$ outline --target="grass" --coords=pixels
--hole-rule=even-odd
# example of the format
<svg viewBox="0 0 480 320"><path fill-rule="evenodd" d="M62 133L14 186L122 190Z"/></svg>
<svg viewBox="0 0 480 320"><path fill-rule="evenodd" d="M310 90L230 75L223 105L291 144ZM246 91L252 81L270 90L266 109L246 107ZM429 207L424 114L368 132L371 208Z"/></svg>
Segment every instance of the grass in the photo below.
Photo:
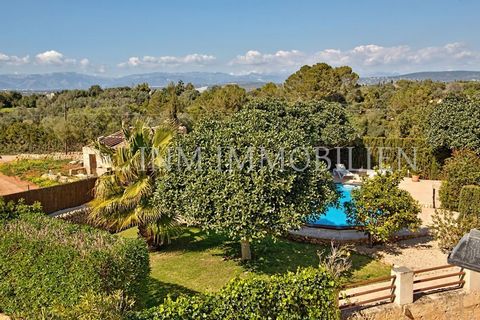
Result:
<svg viewBox="0 0 480 320"><path fill-rule="evenodd" d="M273 240L269 238L253 245L252 249L254 256L252 261L248 263L241 263L238 258L240 254L239 245L219 235L206 233L197 228L188 228L185 233L162 250L150 253L151 271L151 277L149 287L149 297L145 304L149 306L159 305L168 294L176 296L182 293L191 295L200 292L217 291L231 279L235 277L247 277L251 275L263 276L294 271L299 267L318 266L319 261L317 251L325 250L329 246L299 243L283 239ZM390 273L390 267L367 256L352 253L352 270L348 277L348 282L354 282L387 275ZM137 236L136 227L120 232L121 236L133 238Z"/></svg>
<svg viewBox="0 0 480 320"><path fill-rule="evenodd" d="M46 187L60 184L59 182L43 178L40 177L51 170L54 172L60 172L63 174L68 174L69 164L69 160L37 159L32 160L30 159L22 159L11 162L0 164L0 172L8 176L14 176L26 181L30 181L40 187Z"/></svg>

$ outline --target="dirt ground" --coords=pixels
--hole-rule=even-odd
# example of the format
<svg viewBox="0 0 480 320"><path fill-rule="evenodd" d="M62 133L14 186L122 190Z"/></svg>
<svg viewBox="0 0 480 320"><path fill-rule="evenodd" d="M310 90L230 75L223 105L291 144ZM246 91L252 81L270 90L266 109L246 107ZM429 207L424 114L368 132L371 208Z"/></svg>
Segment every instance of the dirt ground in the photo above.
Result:
<svg viewBox="0 0 480 320"><path fill-rule="evenodd" d="M0 173L0 196L3 195L25 191L30 189L34 189L39 188L34 184L27 181L23 181L15 177L6 176ZM13 161L17 158L15 156L5 155L0 155L0 164Z"/></svg>

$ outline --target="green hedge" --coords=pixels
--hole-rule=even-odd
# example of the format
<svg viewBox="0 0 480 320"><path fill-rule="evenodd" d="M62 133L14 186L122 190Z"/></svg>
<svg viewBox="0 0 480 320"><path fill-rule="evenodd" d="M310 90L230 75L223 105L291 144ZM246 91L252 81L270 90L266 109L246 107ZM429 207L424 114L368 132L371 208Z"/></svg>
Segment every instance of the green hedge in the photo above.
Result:
<svg viewBox="0 0 480 320"><path fill-rule="evenodd" d="M444 165L442 173L444 180L439 191L440 198L442 205L445 209L453 210L457 211L459 208L460 193L463 187L467 185L480 185L480 157L473 152L466 150L454 152L453 157L448 159Z"/></svg>
<svg viewBox="0 0 480 320"><path fill-rule="evenodd" d="M327 320L338 319L339 314L336 302L337 298L336 282L331 275L322 269L306 268L299 270L295 273L289 273L282 275L276 275L269 277L255 277L244 279L233 279L219 293L194 296L194 297L181 296L174 300L168 298L162 305L131 315L130 320L205 319L319 319Z"/></svg>
<svg viewBox="0 0 480 320"><path fill-rule="evenodd" d="M470 217L475 216L480 219L480 186L472 185L468 185L470 186L465 186L461 189L459 201L459 205L458 209L461 217Z"/></svg>
<svg viewBox="0 0 480 320"><path fill-rule="evenodd" d="M77 308L85 302L85 294L105 296L121 293L125 301L135 300L141 302L149 272L149 261L147 248L143 241L134 239L124 239L93 228L68 223L63 221L38 214L25 214L16 219L4 221L0 225L0 311L13 316L27 319L60 318L64 311Z"/></svg>
<svg viewBox="0 0 480 320"><path fill-rule="evenodd" d="M383 165L388 166L394 169L412 169L408 161L413 162L415 158L416 171L424 178L435 179L439 177L441 165L443 161L442 156L437 156L432 149L427 143L425 139L407 138L362 137L352 143L352 165L354 169L363 168L372 168L380 165L380 148L382 148L383 158ZM348 155L348 150L342 149L340 161L346 165L349 163ZM337 163L337 150L331 150L329 157L333 163ZM398 153L399 147L405 154ZM368 152L370 152L370 163L368 159Z"/></svg>

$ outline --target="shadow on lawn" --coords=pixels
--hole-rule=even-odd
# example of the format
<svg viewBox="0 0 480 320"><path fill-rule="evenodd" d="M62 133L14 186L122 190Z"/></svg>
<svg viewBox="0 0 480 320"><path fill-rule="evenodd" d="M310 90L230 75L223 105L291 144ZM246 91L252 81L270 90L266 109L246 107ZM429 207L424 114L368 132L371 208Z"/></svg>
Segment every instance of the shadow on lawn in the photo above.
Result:
<svg viewBox="0 0 480 320"><path fill-rule="evenodd" d="M164 299L169 295L174 298L182 294L190 295L198 294L198 292L176 284L168 283L160 281L151 277L150 276L147 288L148 292L145 301L145 307L151 307L156 306L163 303Z"/></svg>
<svg viewBox="0 0 480 320"><path fill-rule="evenodd" d="M286 239L277 239L267 238L259 242L252 244L252 260L241 264L247 270L254 273L267 275L280 274L290 271L294 272L300 267L318 267L320 260L318 254L326 255L330 253L330 246L326 245L302 243L293 241ZM374 261L373 257L353 252L351 256L352 267L345 278L351 279L376 277L379 270L374 266L364 268ZM224 252L224 256L230 259L235 259L239 261L240 251L239 244L235 242L224 242L222 247ZM357 273L361 270L361 274Z"/></svg>

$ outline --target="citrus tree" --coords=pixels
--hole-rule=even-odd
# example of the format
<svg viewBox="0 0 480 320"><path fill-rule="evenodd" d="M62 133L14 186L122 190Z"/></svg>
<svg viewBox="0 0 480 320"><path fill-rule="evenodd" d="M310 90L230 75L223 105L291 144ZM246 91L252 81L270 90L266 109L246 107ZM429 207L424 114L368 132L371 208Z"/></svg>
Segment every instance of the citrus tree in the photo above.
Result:
<svg viewBox="0 0 480 320"><path fill-rule="evenodd" d="M210 120L202 122L189 134L176 137L171 149L170 167L158 181L153 203L160 209L169 212L176 212L186 219L207 229L223 233L241 242L242 258L246 260L251 259L250 242L270 235L280 236L292 229L298 229L309 217L322 214L326 206L335 201L337 196L331 175L326 169L325 164L316 160L315 144L327 139L330 144L336 139L344 139L344 135L334 134L333 129L350 131L350 127L335 104L319 103L290 105L276 100L259 100L251 103L239 112L224 120ZM333 109L339 116L325 117Z"/></svg>
<svg viewBox="0 0 480 320"><path fill-rule="evenodd" d="M393 173L389 172L383 173L378 172L375 176L364 181L363 185L358 189L352 190L352 200L345 204L347 216L350 223L357 226L369 236L369 242L371 246L375 242L382 242L386 241L396 232L405 228L414 229L418 228L420 224L419 214L421 209L417 201L406 191L399 188L402 177L400 172Z"/></svg>

